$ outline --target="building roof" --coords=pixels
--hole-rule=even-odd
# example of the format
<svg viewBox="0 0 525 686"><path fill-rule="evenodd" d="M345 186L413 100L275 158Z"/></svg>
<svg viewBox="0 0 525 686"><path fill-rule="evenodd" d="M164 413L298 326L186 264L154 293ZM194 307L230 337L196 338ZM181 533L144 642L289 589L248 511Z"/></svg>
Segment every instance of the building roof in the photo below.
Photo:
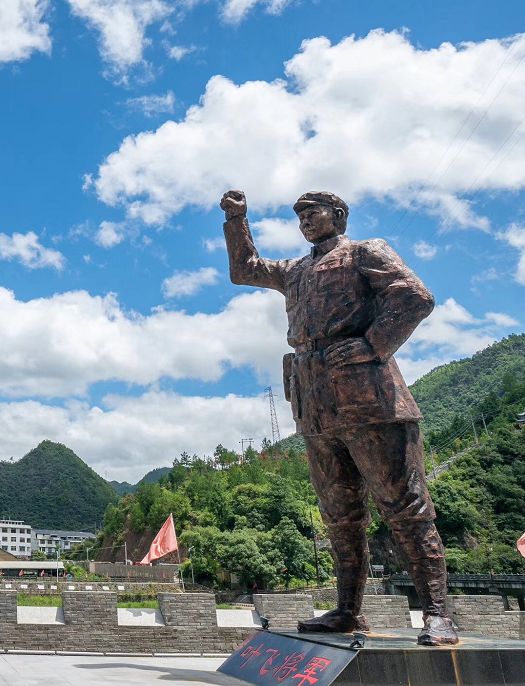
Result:
<svg viewBox="0 0 525 686"><path fill-rule="evenodd" d="M8 560L10 561L0 561L0 570L5 569L15 569L36 570L49 569L56 570L57 568L60 570L64 569L63 561L32 561L20 560L14 561Z"/></svg>
<svg viewBox="0 0 525 686"><path fill-rule="evenodd" d="M18 559L18 558L7 551L3 549L0 548L0 562L7 561L13 561Z"/></svg>
<svg viewBox="0 0 525 686"><path fill-rule="evenodd" d="M40 529L35 529L34 527L33 532L35 534L41 534L47 536L66 537L73 536L89 538L96 538L95 534L91 532L75 531L60 530Z"/></svg>

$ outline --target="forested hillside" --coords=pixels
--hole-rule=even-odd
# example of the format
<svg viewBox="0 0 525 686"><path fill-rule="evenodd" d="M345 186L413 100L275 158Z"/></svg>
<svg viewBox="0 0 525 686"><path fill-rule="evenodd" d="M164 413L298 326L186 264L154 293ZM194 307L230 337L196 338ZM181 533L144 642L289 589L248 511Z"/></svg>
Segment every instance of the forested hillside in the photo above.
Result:
<svg viewBox="0 0 525 686"><path fill-rule="evenodd" d="M292 579L313 580L317 576L312 541L312 517L317 530L322 528L314 494L309 482L307 465L303 455L291 452L285 457L271 451L261 454L248 448L243 457L218 445L213 457L206 459L183 454L160 484L141 484L135 493L123 497L117 505L110 505L106 514L100 556L94 549L92 557L107 558L106 544L113 541L116 557L125 536L128 543L128 552L134 560L142 559L149 542L139 535L146 529L154 535L169 514L173 512L178 535L184 551L192 547L192 561L197 579L207 583L216 582L221 568L234 572L249 586L255 582L261 587L277 583L289 583ZM325 580L331 574L331 558L325 550L319 553L319 576Z"/></svg>
<svg viewBox="0 0 525 686"><path fill-rule="evenodd" d="M514 380L525 376L525 334L513 335L494 344L477 353L473 357L455 361L437 368L416 381L410 388L422 412L424 419L424 428L427 433L438 433L447 427L457 415L466 415L470 411L475 413L483 408L480 402L492 392L498 395ZM486 406L485 413L491 410Z"/></svg>
<svg viewBox="0 0 525 686"><path fill-rule="evenodd" d="M302 584L316 579L312 537L312 521L319 543L327 541L309 478L300 436L293 436L260 453L250 449L243 457L218 445L213 457L205 458L183 454L160 484L141 484L134 495L128 495L107 510L100 546L110 544L121 545L124 539L141 543L130 549L135 560L143 556L148 539L147 530L153 535L172 511L184 552L190 548L196 579L206 583L218 583L223 568L237 574L246 585ZM525 563L514 548L515 541L525 530L525 430L516 429L516 414L525 408L525 336L512 336L469 359L449 364L430 373L413 387L427 418L426 464L429 475L436 469L439 476L429 482L451 571L486 572L525 572ZM391 571L405 566L371 502L373 521L369 531L373 562L383 562ZM326 579L332 566L325 548L320 553L319 576ZM431 422L436 407L437 420Z"/></svg>
<svg viewBox="0 0 525 686"><path fill-rule="evenodd" d="M45 440L17 462L4 461L0 462L0 516L23 520L35 528L49 528L94 531L101 523L108 504L115 501L117 497L110 485L89 467L71 450L64 445Z"/></svg>

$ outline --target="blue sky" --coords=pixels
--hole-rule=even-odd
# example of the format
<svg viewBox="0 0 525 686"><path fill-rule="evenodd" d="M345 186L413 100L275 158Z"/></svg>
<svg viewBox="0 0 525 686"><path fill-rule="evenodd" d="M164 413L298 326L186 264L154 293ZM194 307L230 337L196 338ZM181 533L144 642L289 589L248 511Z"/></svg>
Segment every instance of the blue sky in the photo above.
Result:
<svg viewBox="0 0 525 686"><path fill-rule="evenodd" d="M357 239L384 236L436 294L437 309L399 352L398 360L409 382L441 363L466 356L510 333L523 331L523 290L525 283L524 151L525 9L522 2L360 2L329 0L7 0L0 5L0 263L0 314L4 334L0 346L0 458L18 458L45 437L65 443L107 478L135 480L152 467L169 464L182 450L208 455L219 442L236 449L241 438L253 437L256 445L271 431L263 388L273 385L282 434L293 431L289 408L282 397L280 359L286 350L284 305L279 294L234 286L229 282L218 199L231 186L246 190L252 224L261 252L271 257L296 256L306 251L290 206L302 191L321 188L337 192L351 204L349 235Z"/></svg>

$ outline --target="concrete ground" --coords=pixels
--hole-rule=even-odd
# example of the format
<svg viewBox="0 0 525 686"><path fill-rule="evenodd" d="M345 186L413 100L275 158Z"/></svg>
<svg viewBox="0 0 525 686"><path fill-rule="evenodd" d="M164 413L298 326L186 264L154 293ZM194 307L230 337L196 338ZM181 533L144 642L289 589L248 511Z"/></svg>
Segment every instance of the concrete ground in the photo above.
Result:
<svg viewBox="0 0 525 686"><path fill-rule="evenodd" d="M215 671L226 658L198 657L163 657L97 656L82 654L72 655L10 654L0 654L0 686L108 686L112 685L131 686L138 683L142 686L160 686L165 683L181 686L200 686L204 685L221 686L242 686L246 683Z"/></svg>

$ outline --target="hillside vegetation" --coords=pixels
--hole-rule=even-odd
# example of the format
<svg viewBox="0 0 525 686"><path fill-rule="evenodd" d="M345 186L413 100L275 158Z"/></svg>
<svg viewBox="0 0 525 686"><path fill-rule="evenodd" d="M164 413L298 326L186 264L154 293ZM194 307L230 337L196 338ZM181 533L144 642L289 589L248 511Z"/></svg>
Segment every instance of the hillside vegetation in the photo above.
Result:
<svg viewBox="0 0 525 686"><path fill-rule="evenodd" d="M515 380L525 376L525 334L511 336L487 347L470 358L455 361L437 368L417 380L410 388L422 412L424 419L423 426L427 434L438 433L450 425L456 415L465 416L480 405L480 401L486 398L490 393L501 394L505 388ZM486 413L490 408L485 408Z"/></svg>
<svg viewBox="0 0 525 686"><path fill-rule="evenodd" d="M85 464L75 453L64 445L45 440L17 462L0 461L0 516L23 520L35 528L46 528L93 531L101 524L107 505L117 500L115 492L106 481Z"/></svg>

